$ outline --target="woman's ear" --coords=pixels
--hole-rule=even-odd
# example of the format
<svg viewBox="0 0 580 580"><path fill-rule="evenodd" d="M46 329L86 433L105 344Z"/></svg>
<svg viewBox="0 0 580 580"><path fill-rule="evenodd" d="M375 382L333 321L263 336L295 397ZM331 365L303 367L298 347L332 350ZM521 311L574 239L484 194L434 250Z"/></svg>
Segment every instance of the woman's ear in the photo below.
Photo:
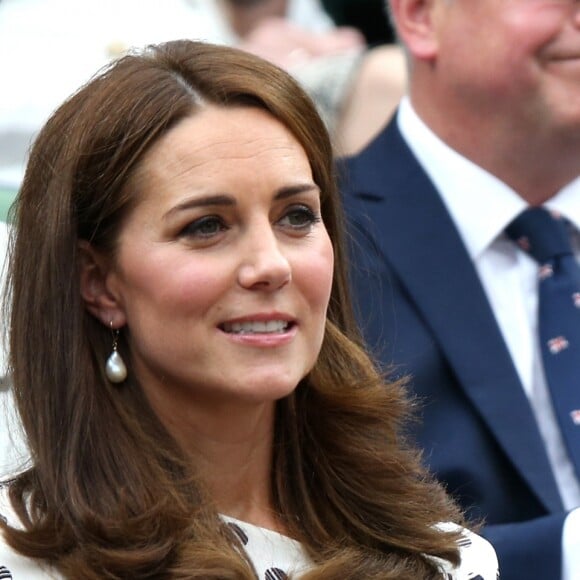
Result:
<svg viewBox="0 0 580 580"><path fill-rule="evenodd" d="M115 275L111 268L110 261L97 250L88 241L80 240L79 245L80 285L81 295L88 311L108 327L119 328L126 324L126 315L120 298L113 290L111 280Z"/></svg>
<svg viewBox="0 0 580 580"><path fill-rule="evenodd" d="M412 59L418 60L429 61L434 59L437 54L437 37L435 11L440 0L391 0L390 4L398 35L402 41Z"/></svg>

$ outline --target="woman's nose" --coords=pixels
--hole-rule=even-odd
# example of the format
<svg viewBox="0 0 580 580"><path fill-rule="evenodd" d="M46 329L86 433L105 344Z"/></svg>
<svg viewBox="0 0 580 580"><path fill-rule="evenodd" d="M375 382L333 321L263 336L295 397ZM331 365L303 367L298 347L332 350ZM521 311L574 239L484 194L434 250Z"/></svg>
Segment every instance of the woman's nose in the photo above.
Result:
<svg viewBox="0 0 580 580"><path fill-rule="evenodd" d="M291 268L290 263L281 246L271 226L267 228L261 228L250 235L245 245L243 258L239 269L238 278L241 286L248 289L276 290L291 282Z"/></svg>

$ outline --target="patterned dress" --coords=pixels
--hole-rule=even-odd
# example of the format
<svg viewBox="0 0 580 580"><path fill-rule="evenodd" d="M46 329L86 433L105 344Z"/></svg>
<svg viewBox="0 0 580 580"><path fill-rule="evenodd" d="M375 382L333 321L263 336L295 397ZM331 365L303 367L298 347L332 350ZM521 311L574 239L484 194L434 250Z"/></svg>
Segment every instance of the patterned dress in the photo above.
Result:
<svg viewBox="0 0 580 580"><path fill-rule="evenodd" d="M279 533L228 517L223 515L224 520L230 525L243 544L257 572L259 580L284 580L290 577L297 578L311 566L310 560L300 543ZM498 576L498 566L495 551L487 541L471 532L464 530L463 539L460 543L461 563L458 568L453 568L447 562L439 561L444 580L495 580ZM0 536L0 580L63 580L62 576L41 562L27 558L13 551ZM7 504L5 494L0 494L0 517L8 518L10 522L14 523L12 511ZM455 529L454 524L441 524L442 529Z"/></svg>

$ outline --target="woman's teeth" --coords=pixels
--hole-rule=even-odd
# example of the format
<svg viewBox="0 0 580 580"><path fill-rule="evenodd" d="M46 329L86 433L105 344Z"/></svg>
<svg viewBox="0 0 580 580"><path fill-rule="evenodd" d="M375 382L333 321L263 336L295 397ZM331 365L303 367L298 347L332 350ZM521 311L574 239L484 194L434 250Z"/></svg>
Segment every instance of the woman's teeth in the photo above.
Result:
<svg viewBox="0 0 580 580"><path fill-rule="evenodd" d="M280 333L285 331L289 325L289 321L275 320L270 321L252 321L228 323L223 323L223 330L228 333L245 334L268 333Z"/></svg>

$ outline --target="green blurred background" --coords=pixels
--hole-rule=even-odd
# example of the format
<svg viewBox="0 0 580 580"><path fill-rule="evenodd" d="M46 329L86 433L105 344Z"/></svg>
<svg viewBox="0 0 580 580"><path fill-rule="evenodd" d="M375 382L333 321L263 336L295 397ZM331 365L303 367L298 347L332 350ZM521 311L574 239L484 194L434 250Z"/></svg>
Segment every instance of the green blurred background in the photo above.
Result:
<svg viewBox="0 0 580 580"><path fill-rule="evenodd" d="M0 221L7 221L8 211L16 195L16 190L6 187L0 186Z"/></svg>

